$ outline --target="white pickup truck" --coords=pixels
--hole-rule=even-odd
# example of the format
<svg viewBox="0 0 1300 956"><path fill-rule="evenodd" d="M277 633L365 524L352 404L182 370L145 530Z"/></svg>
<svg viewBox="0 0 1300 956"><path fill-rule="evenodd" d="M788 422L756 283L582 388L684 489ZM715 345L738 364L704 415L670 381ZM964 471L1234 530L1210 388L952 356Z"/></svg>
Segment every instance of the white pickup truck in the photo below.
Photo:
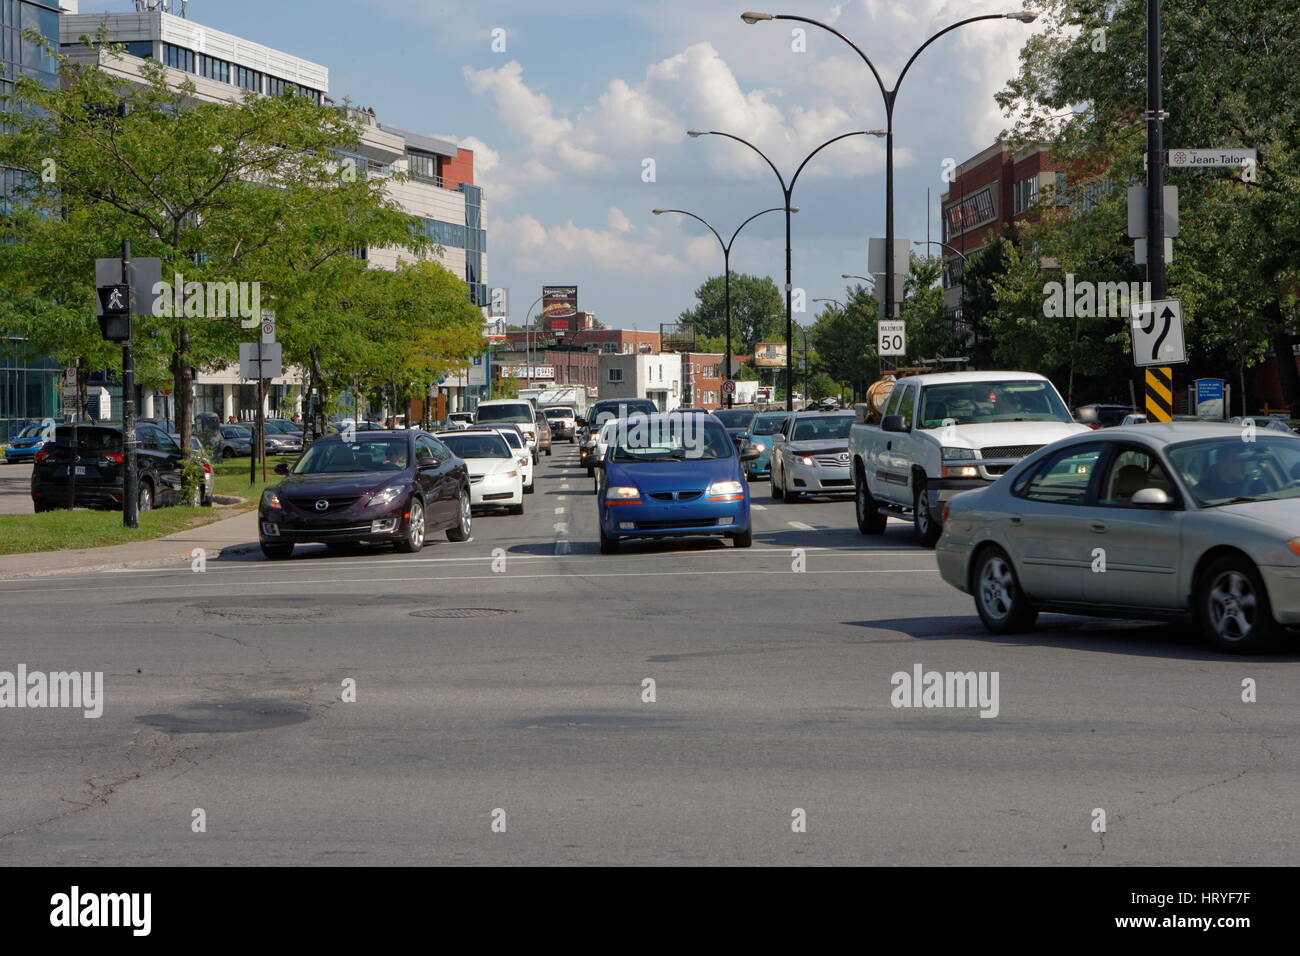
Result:
<svg viewBox="0 0 1300 956"><path fill-rule="evenodd" d="M866 406L859 406L859 421L850 428L849 445L859 531L872 535L884 533L888 515L912 519L919 541L931 547L940 537L942 502L963 491L984 486L996 480L1022 458L1045 445L1089 428L1075 422L1051 381L1035 373L974 371L926 374L899 379L883 406L879 425L862 421Z"/></svg>

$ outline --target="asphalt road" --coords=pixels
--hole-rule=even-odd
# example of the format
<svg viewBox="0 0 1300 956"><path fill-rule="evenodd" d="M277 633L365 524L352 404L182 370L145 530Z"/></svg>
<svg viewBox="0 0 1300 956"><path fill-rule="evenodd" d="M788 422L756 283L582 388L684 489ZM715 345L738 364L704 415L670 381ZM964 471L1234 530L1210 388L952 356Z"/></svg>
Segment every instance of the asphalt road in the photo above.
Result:
<svg viewBox="0 0 1300 956"><path fill-rule="evenodd" d="M993 864L1076 865L1297 863L1292 823L1300 804L1300 655L1236 660L1211 654L1181 628L1046 616L1031 635L998 639L983 632L968 597L948 588L902 522L874 541L857 536L849 501L776 504L758 482L755 547L742 551L720 542L638 545L615 557L598 555L592 487L567 444L545 462L524 517L478 517L471 543L437 542L416 556L361 552L339 556L304 547L292 562L216 561L202 574L183 568L0 583L0 669L104 671L106 706L99 720L61 709L0 709L0 864ZM999 710L893 708L891 674L923 669L998 673ZM1258 681L1258 703L1241 702L1243 678ZM192 832L194 809L204 810L207 832ZM345 680L356 680L356 702L341 700ZM1096 808L1106 811L1106 833L1093 832ZM644 679L655 681L655 703L642 701ZM792 832L795 810L806 813L806 832ZM496 810L504 810L505 833L492 830Z"/></svg>

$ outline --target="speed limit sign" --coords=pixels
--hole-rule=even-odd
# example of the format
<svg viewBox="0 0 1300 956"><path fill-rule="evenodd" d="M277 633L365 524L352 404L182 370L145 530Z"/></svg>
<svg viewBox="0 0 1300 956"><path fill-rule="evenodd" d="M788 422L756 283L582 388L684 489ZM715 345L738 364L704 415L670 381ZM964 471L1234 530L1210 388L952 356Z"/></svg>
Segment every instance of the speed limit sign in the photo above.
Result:
<svg viewBox="0 0 1300 956"><path fill-rule="evenodd" d="M878 322L878 356L906 356L906 344L905 321L897 320L883 320Z"/></svg>

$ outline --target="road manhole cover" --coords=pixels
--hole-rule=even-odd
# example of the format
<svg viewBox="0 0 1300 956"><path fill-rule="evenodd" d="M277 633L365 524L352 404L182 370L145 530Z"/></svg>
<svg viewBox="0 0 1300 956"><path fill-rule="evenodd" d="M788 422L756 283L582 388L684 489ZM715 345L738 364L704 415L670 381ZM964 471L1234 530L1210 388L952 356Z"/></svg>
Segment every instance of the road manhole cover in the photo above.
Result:
<svg viewBox="0 0 1300 956"><path fill-rule="evenodd" d="M442 609L429 609L411 612L411 616L426 618L471 618L515 614L516 610L487 608L444 608Z"/></svg>

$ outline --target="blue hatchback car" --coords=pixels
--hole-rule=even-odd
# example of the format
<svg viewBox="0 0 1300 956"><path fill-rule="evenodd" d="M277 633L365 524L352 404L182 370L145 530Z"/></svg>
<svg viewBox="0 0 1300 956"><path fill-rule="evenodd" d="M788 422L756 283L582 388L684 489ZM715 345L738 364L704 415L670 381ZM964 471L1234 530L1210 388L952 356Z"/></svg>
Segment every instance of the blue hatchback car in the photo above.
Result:
<svg viewBox="0 0 1300 956"><path fill-rule="evenodd" d="M742 433L741 437L747 439L758 453L755 459L746 462L746 476L751 479L770 476L770 459L772 448L772 437L791 414L787 411L758 413L750 423L746 432Z"/></svg>
<svg viewBox="0 0 1300 956"><path fill-rule="evenodd" d="M596 465L605 471L598 500L601 554L617 553L622 539L682 536L721 536L732 540L737 548L752 546L749 492L742 465L757 453L750 450L738 451L722 423L712 415L696 413L669 413L625 418L613 434L604 458Z"/></svg>
<svg viewBox="0 0 1300 956"><path fill-rule="evenodd" d="M24 428L13 437L5 451L6 461L12 463L33 461L37 451L49 440L45 433L46 429L39 425L31 425Z"/></svg>

